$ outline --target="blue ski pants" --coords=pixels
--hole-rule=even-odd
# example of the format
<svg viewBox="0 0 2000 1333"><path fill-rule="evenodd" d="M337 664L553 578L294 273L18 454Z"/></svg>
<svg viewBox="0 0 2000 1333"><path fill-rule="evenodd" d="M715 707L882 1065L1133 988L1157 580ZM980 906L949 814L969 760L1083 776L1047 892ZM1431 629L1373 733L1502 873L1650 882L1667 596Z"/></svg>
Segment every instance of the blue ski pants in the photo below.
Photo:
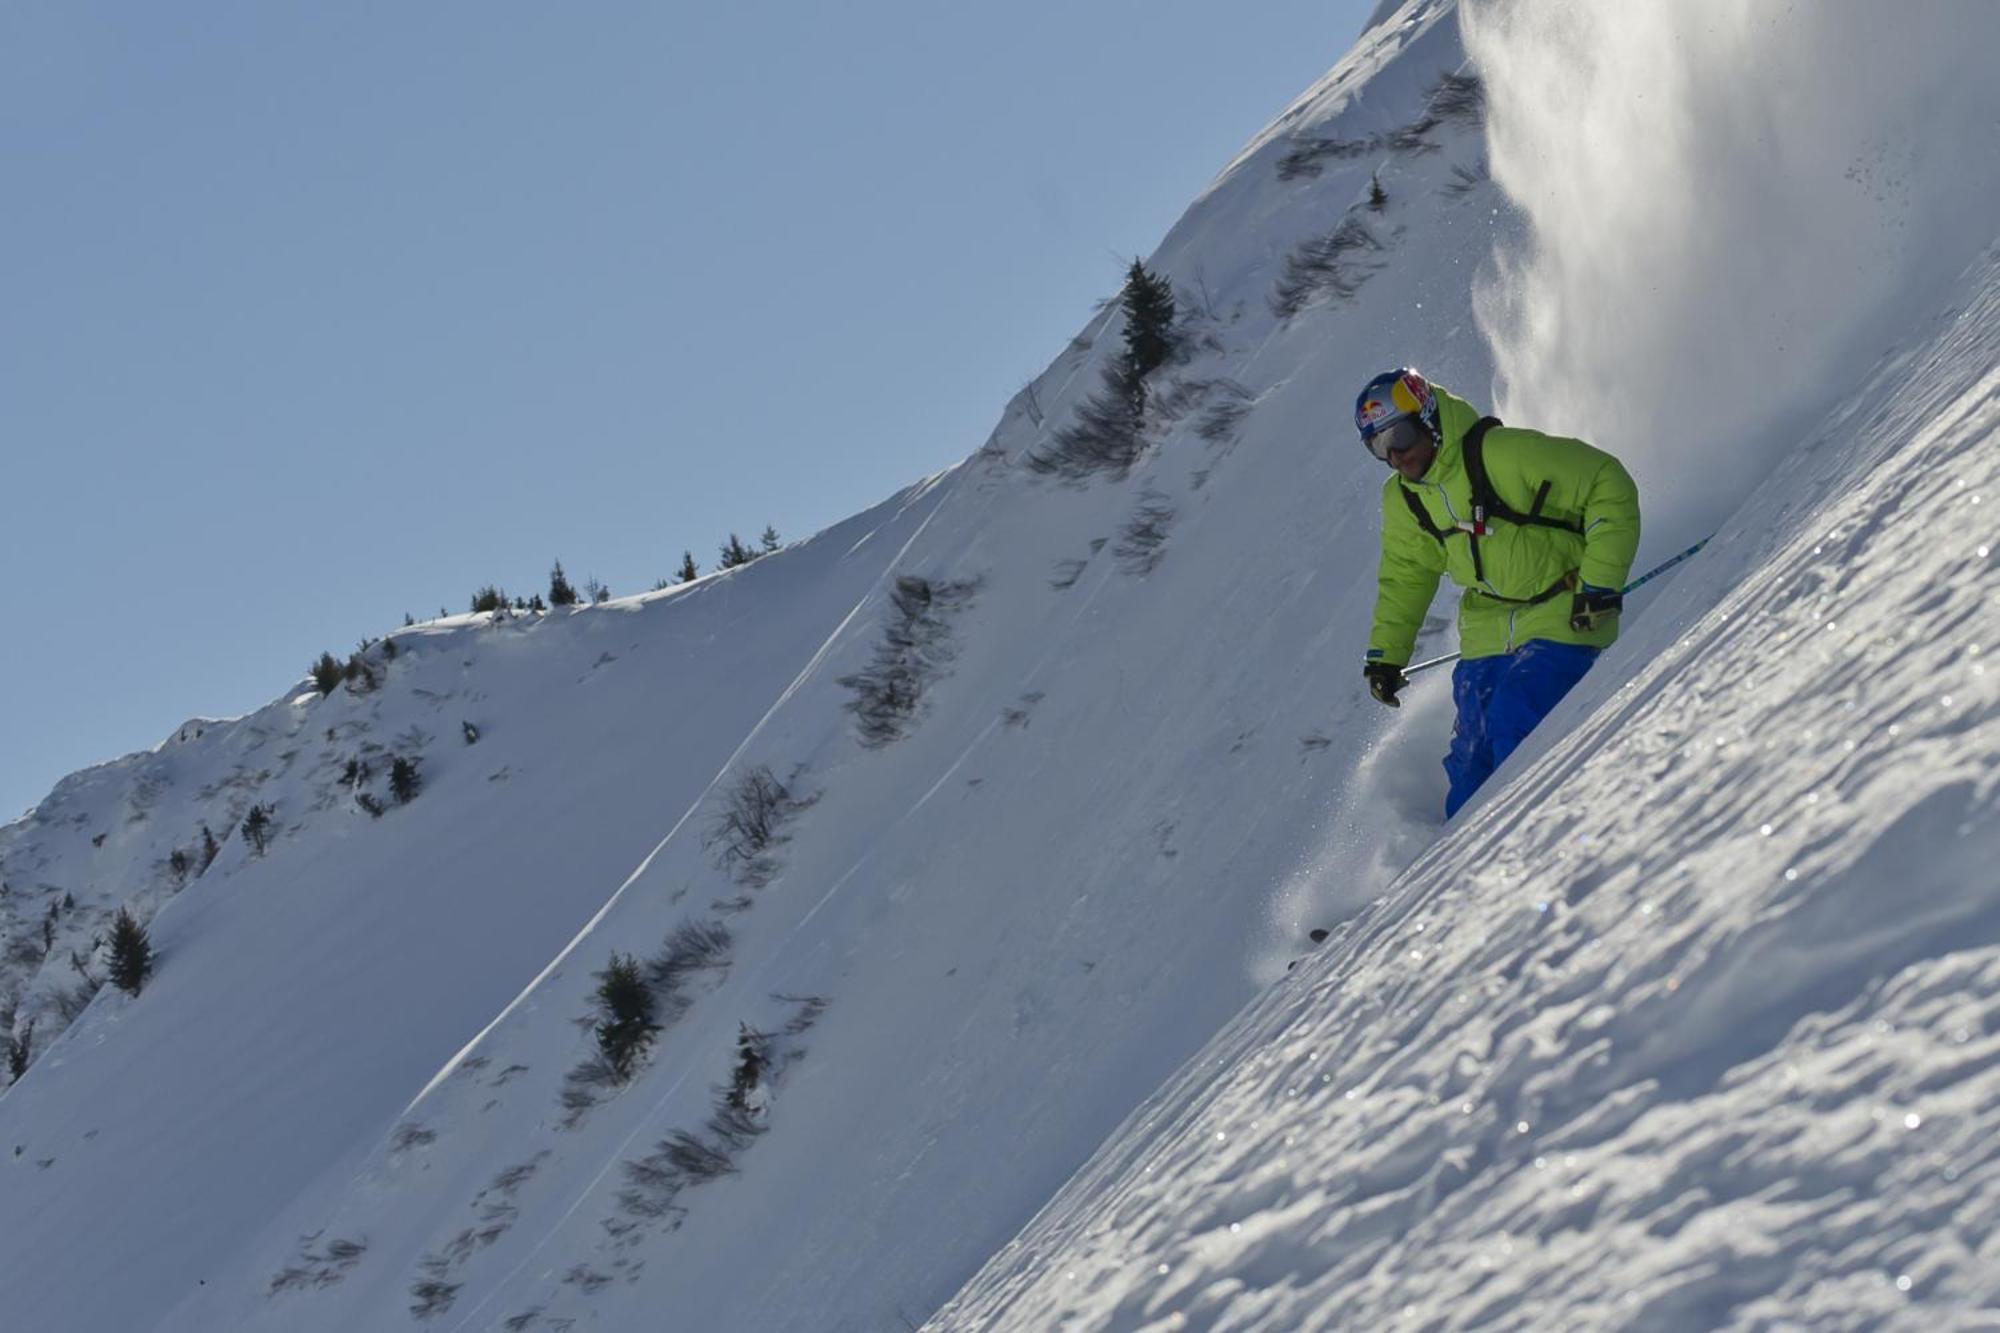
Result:
<svg viewBox="0 0 2000 1333"><path fill-rule="evenodd" d="M1511 653L1459 661L1454 669L1453 686L1456 717L1451 745L1443 763L1450 781L1444 813L1449 820L1589 669L1599 653L1595 647L1532 639Z"/></svg>

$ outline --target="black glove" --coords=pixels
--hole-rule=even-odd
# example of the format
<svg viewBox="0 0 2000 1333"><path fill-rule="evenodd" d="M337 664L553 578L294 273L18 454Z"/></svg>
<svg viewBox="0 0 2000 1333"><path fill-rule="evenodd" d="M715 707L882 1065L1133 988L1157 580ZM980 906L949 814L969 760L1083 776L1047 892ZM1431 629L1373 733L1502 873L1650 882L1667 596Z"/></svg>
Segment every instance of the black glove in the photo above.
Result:
<svg viewBox="0 0 2000 1333"><path fill-rule="evenodd" d="M1569 624L1577 632L1590 632L1596 630L1605 622L1618 615L1622 609L1622 592L1616 589L1584 584L1573 599Z"/></svg>
<svg viewBox="0 0 2000 1333"><path fill-rule="evenodd" d="M1380 702L1392 707L1401 707L1396 694L1409 683L1400 666L1382 662L1370 662L1363 668L1372 696Z"/></svg>

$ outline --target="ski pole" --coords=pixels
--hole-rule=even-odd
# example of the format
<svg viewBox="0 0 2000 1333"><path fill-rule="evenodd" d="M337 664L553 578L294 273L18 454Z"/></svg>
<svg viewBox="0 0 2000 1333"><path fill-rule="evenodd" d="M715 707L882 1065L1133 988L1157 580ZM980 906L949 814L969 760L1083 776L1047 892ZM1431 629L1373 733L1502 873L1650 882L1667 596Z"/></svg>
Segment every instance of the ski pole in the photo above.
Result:
<svg viewBox="0 0 2000 1333"><path fill-rule="evenodd" d="M1714 534L1709 535L1621 588L1621 595L1629 593L1698 553L1712 538ZM1457 651L1404 667L1403 673L1406 678L1419 672L1458 660L1463 655Z"/></svg>

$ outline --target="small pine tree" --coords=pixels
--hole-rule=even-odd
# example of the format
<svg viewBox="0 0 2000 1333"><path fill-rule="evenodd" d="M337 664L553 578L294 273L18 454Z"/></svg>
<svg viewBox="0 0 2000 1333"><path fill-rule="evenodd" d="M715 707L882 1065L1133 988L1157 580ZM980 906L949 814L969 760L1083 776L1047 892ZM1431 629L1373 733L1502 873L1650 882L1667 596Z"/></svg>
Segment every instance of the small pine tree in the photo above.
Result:
<svg viewBox="0 0 2000 1333"><path fill-rule="evenodd" d="M538 592L529 598L526 609L533 612L543 612L549 609Z"/></svg>
<svg viewBox="0 0 2000 1333"><path fill-rule="evenodd" d="M399 804L409 804L421 791L421 781L417 769L417 761L398 755L393 761L389 779L391 790Z"/></svg>
<svg viewBox="0 0 2000 1333"><path fill-rule="evenodd" d="M504 592L494 585L486 585L476 591L471 600L471 611L477 613L498 611L508 606L508 600Z"/></svg>
<svg viewBox="0 0 2000 1333"><path fill-rule="evenodd" d="M323 696L330 696L345 677L343 666L330 652L323 652L320 657L311 667L310 674L317 688Z"/></svg>
<svg viewBox="0 0 2000 1333"><path fill-rule="evenodd" d="M175 848L168 859L169 869L177 884L184 884L192 868L190 857L184 849Z"/></svg>
<svg viewBox="0 0 2000 1333"><path fill-rule="evenodd" d="M412 614L406 612L403 619L403 627L410 627L415 626L416 622Z"/></svg>
<svg viewBox="0 0 2000 1333"><path fill-rule="evenodd" d="M655 996L643 979L636 958L614 952L606 969L601 975L596 997L601 1018L595 1030L600 1049L620 1081L629 1078L633 1063L648 1046L660 1026L655 1020Z"/></svg>
<svg viewBox="0 0 2000 1333"><path fill-rule="evenodd" d="M554 564L551 572L548 596L548 601L551 606L559 607L575 605L579 599L576 590L567 578L559 559Z"/></svg>
<svg viewBox="0 0 2000 1333"><path fill-rule="evenodd" d="M200 827L202 842L200 872L205 873L220 852L219 843L208 826L204 823Z"/></svg>
<svg viewBox="0 0 2000 1333"><path fill-rule="evenodd" d="M779 535L774 525L767 525L760 539L760 554L768 554L773 553L780 549L781 543Z"/></svg>
<svg viewBox="0 0 2000 1333"><path fill-rule="evenodd" d="M589 601L593 604L602 604L610 599L611 593L608 587L593 576L587 580L585 591Z"/></svg>
<svg viewBox="0 0 2000 1333"><path fill-rule="evenodd" d="M18 1035L9 1034L7 1041L8 1064L11 1077L15 1082L20 1079L31 1061L31 1049L35 1023L32 1019Z"/></svg>
<svg viewBox="0 0 2000 1333"><path fill-rule="evenodd" d="M121 908L114 922L111 941L110 980L114 985L134 996L138 995L152 972L154 959L147 932L125 909Z"/></svg>
<svg viewBox="0 0 2000 1333"><path fill-rule="evenodd" d="M1380 212L1386 207L1387 197L1377 175L1371 175L1371 181L1368 199L1368 206L1373 211Z"/></svg>
<svg viewBox="0 0 2000 1333"><path fill-rule="evenodd" d="M1171 281L1163 276L1155 274L1136 258L1131 264L1120 300L1125 318L1123 368L1127 386L1136 392L1139 381L1167 360L1173 349L1173 326L1176 310Z"/></svg>
<svg viewBox="0 0 2000 1333"><path fill-rule="evenodd" d="M270 833L271 807L260 803L253 806L243 821L243 834L260 856L265 853Z"/></svg>
<svg viewBox="0 0 2000 1333"><path fill-rule="evenodd" d="M393 661L400 651L394 639L386 638L382 641L381 650L382 656L385 661Z"/></svg>
<svg viewBox="0 0 2000 1333"><path fill-rule="evenodd" d="M698 570L690 551L684 550L683 561L679 571L679 578L682 583L693 582L698 576Z"/></svg>
<svg viewBox="0 0 2000 1333"><path fill-rule="evenodd" d="M742 566L754 560L756 556L743 542L739 536L732 532L727 540L720 548L719 568L726 570Z"/></svg>

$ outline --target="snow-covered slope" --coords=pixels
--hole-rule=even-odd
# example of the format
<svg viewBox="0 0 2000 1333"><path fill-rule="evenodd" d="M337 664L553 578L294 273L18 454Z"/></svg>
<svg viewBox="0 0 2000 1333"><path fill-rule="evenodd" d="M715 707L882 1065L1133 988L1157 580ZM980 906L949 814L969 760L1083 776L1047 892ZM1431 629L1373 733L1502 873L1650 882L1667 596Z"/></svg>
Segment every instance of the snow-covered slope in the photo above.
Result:
<svg viewBox="0 0 2000 1333"><path fill-rule="evenodd" d="M1449 0L1385 6L1352 53L1231 162L1152 256L1182 300L1183 356L1156 374L1148 448L1130 472L1066 485L1035 470L1119 346L1109 310L1008 406L989 443L959 467L797 547L678 592L554 616L409 629L374 694L295 698L73 780L0 839L10 938L36 933L51 901L79 947L119 901L151 910L161 970L138 998L106 991L0 1100L0 1290L22 1327L120 1330L654 1327L852 1331L918 1324L981 1269L1161 1081L1182 1073L941 1319L960 1327L1336 1320L1311 1237L1430 1223L1438 1182L1503 1180L1474 1127L1618 1113L1700 1108L1700 1076L1735 1087L1718 1030L1755 1042L1766 1029L1703 1009L1681 1022L1675 996L1737 997L1746 965L1774 996L1765 1023L1850 1003L1862 989L1815 990L1825 963L1889 966L1931 936L1876 930L1846 954L1776 944L1742 912L1853 915L1896 810L1922 811L1927 873L1956 865L1943 826L1991 808L1989 786L1924 800L1991 756L1990 692L1921 704L1940 742L1898 770L1858 743L1852 771L1814 769L1826 738L1787 744L1773 671L1818 672L1831 641L1906 689L1940 664L1871 626L1760 658L1751 615L1796 608L1942 572L1936 550L1896 564L1890 522L1853 501L1918 494L1917 452L1984 431L1975 323L1953 323L1883 372L1958 424L1930 428L1865 399L1806 442L1691 572L1633 601L1631 634L1549 733L1576 732L1539 764L1524 753L1471 820L1399 880L1437 836L1447 691L1429 679L1393 717L1365 699L1355 663L1372 597L1378 472L1346 426L1353 386L1387 362L1408 361L1477 399L1505 360L1510 403L1601 407L1541 382L1506 296L1535 286L1493 259L1552 233L1522 181L1520 121L1496 115L1495 141L1525 215L1489 179L1480 98ZM1282 1025L1326 1022L1384 1088L1409 1084L1409 1130L1330 1124L1295 1063L1354 1089ZM614 954L648 966L663 1027L627 1083L593 1073L595 991ZM166 858L206 821L220 834L256 800L275 805L281 833L259 857L236 838L185 888ZM426 790L371 820L340 781L351 758L420 754ZM1613 440L1649 495L1715 456L1651 428ZM1826 808L1895 778L1884 824L1781 817L1770 803L1808 770ZM1662 967L1625 976L1631 1010L1590 1000L1614 928L1657 932ZM1454 1006L1533 1051L1509 1064L1416 1037ZM1700 536L1692 503L1651 506L1644 561ZM63 954L28 941L18 1028L62 980ZM1993 615L1990 602L1919 592L1926 634ZM1201 1133L1257 1137L1291 1115L1284 1155L1204 1152ZM1635 1053L1570 1075L1567 1021ZM746 1026L769 1068L742 1110L725 1104ZM1307 926L1344 920L1341 941L1287 978ZM1773 390L1803 422L1825 415L1821 377ZM1784 848L1778 881L1718 894L1722 870L1752 878ZM1885 329L1875 300L1868 337L1915 336L1916 299ZM1892 702L1823 690L1816 706L1878 713ZM1364 1245L1349 1278L1393 1287ZM1213 1183L1183 1189L1145 1173L1162 1163ZM1815 308L1828 336L1855 341L1852 320ZM1517 915L1526 875L1558 885ZM1799 543L1839 559L1783 566Z"/></svg>
<svg viewBox="0 0 2000 1333"><path fill-rule="evenodd" d="M2000 727L1991 505L2000 499L2000 253L1966 275L1967 296L1812 434L1554 719L1562 738L1291 976L1262 997L1136 1114L1055 1202L935 1319L937 1329L1985 1327L2000 1307L2000 1156L1994 1132L2000 1092Z"/></svg>

